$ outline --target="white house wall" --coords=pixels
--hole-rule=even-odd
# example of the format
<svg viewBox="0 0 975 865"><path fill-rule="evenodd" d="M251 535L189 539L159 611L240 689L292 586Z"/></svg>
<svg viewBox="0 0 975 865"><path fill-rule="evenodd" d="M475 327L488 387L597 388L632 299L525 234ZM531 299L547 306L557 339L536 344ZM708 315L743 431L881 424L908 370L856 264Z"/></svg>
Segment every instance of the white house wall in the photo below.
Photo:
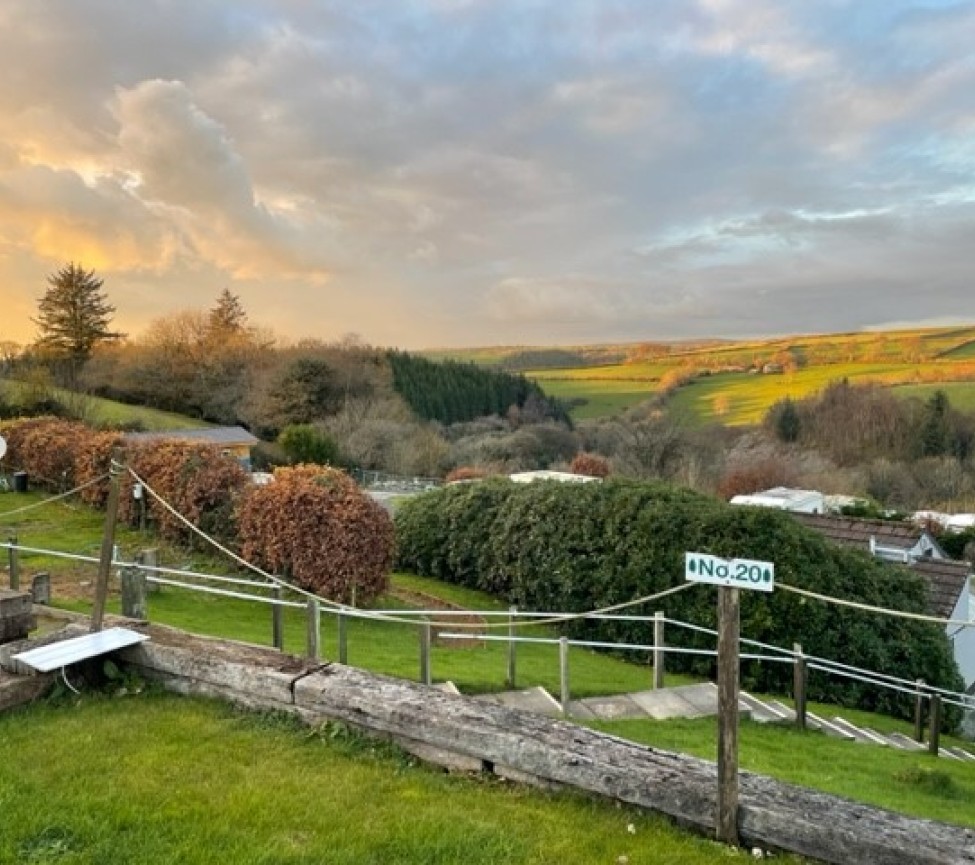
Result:
<svg viewBox="0 0 975 865"><path fill-rule="evenodd" d="M955 660L968 688L975 682L975 621L971 626L959 629L956 625L948 626L947 631L953 644ZM969 591L963 591L951 615L952 620L969 620Z"/></svg>

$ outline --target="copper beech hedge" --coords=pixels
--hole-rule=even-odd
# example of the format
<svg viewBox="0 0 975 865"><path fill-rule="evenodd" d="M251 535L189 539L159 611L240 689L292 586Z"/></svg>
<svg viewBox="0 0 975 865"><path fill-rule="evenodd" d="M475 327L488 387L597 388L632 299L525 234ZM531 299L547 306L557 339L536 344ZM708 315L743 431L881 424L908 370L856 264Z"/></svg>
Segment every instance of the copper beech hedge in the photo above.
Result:
<svg viewBox="0 0 975 865"><path fill-rule="evenodd" d="M238 527L242 556L273 572L287 574L298 586L336 600L360 603L374 598L385 590L394 555L394 528L391 518L383 508L359 490L353 481L341 471L316 465L301 465L276 469L273 483L251 488L242 499L238 512Z"/></svg>
<svg viewBox="0 0 975 865"><path fill-rule="evenodd" d="M299 586L337 600L367 602L385 589L394 553L394 532L391 518L342 472L316 465L276 470L274 483L255 487L237 461L224 456L217 446L173 440L127 443L120 433L95 431L80 423L53 418L36 418L6 422L0 428L9 446L7 466L28 472L34 485L56 491L67 490L108 474L113 449L124 444L127 463L153 490L196 527L242 553L244 557L276 573L289 576ZM145 499L146 516L164 538L180 543L197 543L197 533L148 494ZM135 526L140 520L142 504L133 495L134 478L128 474L122 477L119 518ZM80 497L91 506L104 507L109 487L106 479L81 491Z"/></svg>

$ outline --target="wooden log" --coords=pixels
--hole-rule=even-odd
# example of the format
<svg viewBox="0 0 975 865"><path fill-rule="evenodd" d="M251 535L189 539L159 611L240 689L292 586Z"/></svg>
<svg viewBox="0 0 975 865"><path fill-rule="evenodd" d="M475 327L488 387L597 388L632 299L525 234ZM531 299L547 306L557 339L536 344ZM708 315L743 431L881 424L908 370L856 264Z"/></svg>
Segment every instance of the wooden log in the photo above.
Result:
<svg viewBox="0 0 975 865"><path fill-rule="evenodd" d="M333 719L433 754L453 755L468 765L504 767L535 783L570 786L662 813L707 835L715 831L717 776L715 763L631 743L566 722L335 664L317 668L299 659L264 648L184 635L174 638L171 629L147 626L152 641L122 651L119 657L169 678L169 685L190 692L226 696L252 706L287 707L314 724ZM738 828L742 844L792 852L837 865L972 865L975 861L975 830L905 816L743 771L740 775Z"/></svg>

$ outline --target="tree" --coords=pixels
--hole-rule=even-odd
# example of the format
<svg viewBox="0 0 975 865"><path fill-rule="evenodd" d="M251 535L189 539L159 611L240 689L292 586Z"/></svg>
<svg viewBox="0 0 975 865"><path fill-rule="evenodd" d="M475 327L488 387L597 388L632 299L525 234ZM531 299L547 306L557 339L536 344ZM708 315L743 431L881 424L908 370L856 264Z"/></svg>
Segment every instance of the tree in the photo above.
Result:
<svg viewBox="0 0 975 865"><path fill-rule="evenodd" d="M787 397L782 401L775 423L776 434L784 442L795 442L799 438L801 426L800 417L795 405L791 399Z"/></svg>
<svg viewBox="0 0 975 865"><path fill-rule="evenodd" d="M238 296L224 288L217 300L216 305L207 313L207 332L212 337L227 337L244 333L247 326L247 314Z"/></svg>
<svg viewBox="0 0 975 865"><path fill-rule="evenodd" d="M68 375L72 380L99 342L116 339L124 335L108 329L116 308L109 304L103 291L103 281L95 276L94 271L86 271L79 265L70 263L47 278L48 287L38 304L38 317L31 320L39 327L38 347L48 350L55 360L66 362Z"/></svg>
<svg viewBox="0 0 975 865"><path fill-rule="evenodd" d="M308 463L322 465L334 465L339 462L339 449L333 438L327 433L310 424L293 424L286 427L278 437L278 443L293 463Z"/></svg>

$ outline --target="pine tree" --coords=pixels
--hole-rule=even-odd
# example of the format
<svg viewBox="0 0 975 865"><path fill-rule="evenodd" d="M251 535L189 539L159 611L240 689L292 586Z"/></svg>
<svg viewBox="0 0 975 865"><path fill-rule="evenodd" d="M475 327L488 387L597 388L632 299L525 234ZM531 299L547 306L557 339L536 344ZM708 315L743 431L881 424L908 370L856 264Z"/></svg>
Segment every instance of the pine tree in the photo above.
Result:
<svg viewBox="0 0 975 865"><path fill-rule="evenodd" d="M215 306L207 314L207 328L211 335L226 337L239 334L245 331L247 324L247 314L238 296L224 288L218 298Z"/></svg>
<svg viewBox="0 0 975 865"><path fill-rule="evenodd" d="M69 373L73 376L87 359L99 342L118 338L124 335L108 329L116 308L108 303L103 290L103 281L95 276L94 271L86 271L79 265L70 263L47 278L48 287L38 303L38 316L32 320L39 328L38 346L49 351L55 359L67 362Z"/></svg>

